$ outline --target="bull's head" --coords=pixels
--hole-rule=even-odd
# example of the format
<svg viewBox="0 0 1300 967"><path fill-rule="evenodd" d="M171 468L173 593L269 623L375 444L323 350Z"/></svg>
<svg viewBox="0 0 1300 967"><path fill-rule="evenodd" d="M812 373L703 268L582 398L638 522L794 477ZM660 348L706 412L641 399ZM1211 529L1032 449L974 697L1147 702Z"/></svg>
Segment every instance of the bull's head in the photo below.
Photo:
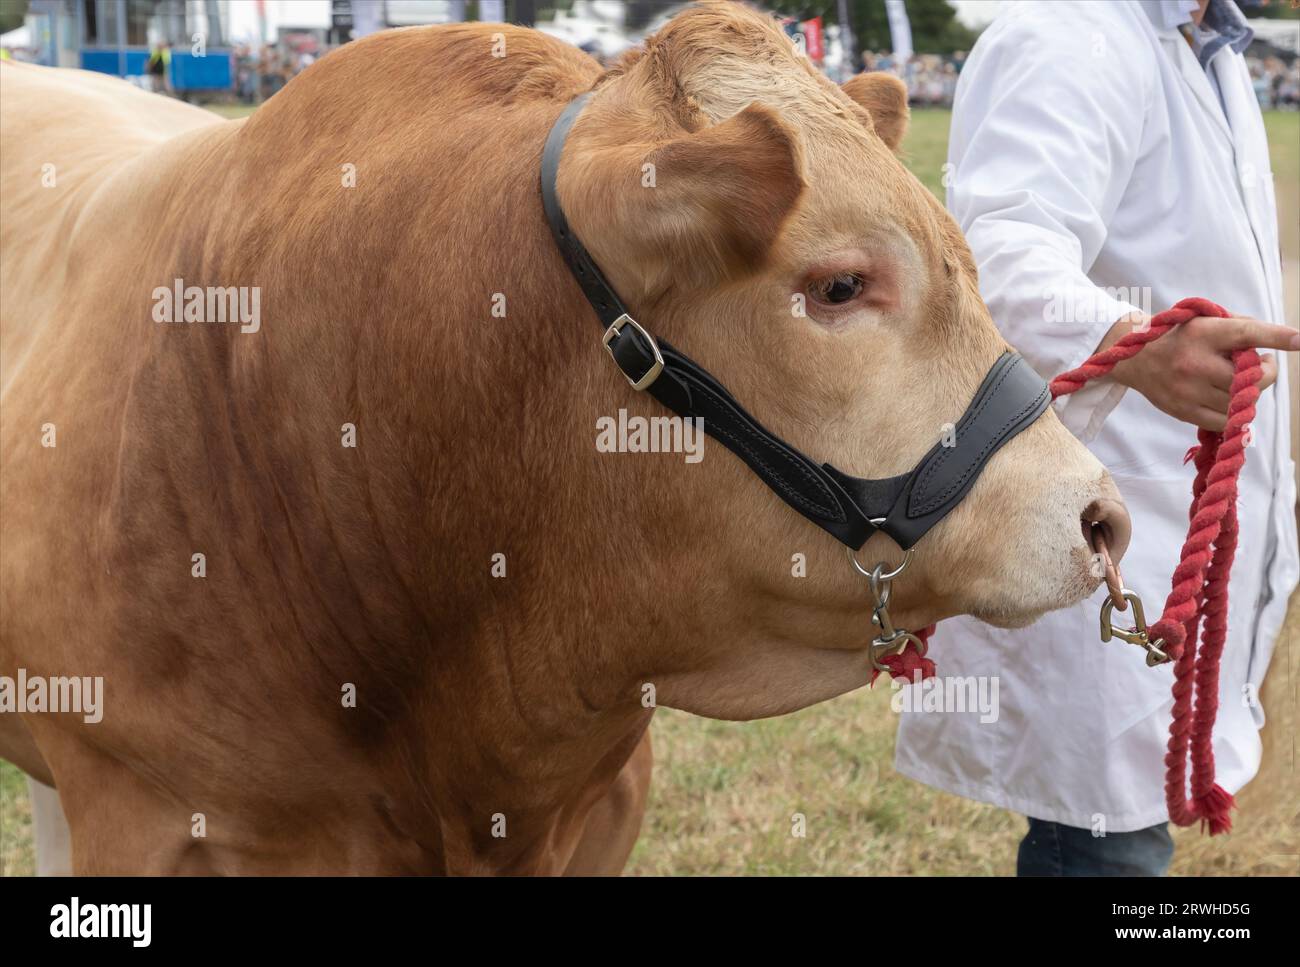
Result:
<svg viewBox="0 0 1300 967"><path fill-rule="evenodd" d="M868 74L837 88L811 67L769 20L736 5L710 3L680 16L604 78L570 134L557 185L571 224L639 320L708 367L765 425L809 454L859 476L882 477L908 472L964 410L991 364L1007 348L980 297L973 258L958 228L939 203L895 157L907 120L906 92L894 78ZM865 588L835 544L768 493L740 462L719 447L697 468L664 462L638 467L637 491L666 496L666 525L674 535L710 535L688 555L661 551L666 583L704 592L711 603L691 620L701 640L683 641L682 672L661 694L661 701L714 715L750 715L796 707L859 683L868 670L860 651L871 636ZM907 628L963 612L1001 626L1020 626L1092 593L1100 582L1087 536L1089 522L1101 522L1119 554L1128 540L1129 521L1107 472L1049 411L995 455L966 499L918 544L906 578L894 586L893 616ZM860 553L865 562L897 560L899 551L879 534ZM801 551L809 557L806 579L790 561Z"/></svg>

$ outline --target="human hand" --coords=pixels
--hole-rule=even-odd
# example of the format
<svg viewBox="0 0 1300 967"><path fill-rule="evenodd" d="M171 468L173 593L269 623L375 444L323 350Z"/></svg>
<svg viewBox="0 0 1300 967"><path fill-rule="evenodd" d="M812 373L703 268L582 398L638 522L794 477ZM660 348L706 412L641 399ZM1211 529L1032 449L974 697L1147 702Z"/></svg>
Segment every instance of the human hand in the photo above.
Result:
<svg viewBox="0 0 1300 967"><path fill-rule="evenodd" d="M1249 317L1196 317L1146 345L1138 355L1115 365L1111 378L1141 393L1160 410L1180 420L1216 432L1224 430L1234 374L1231 352L1248 347L1286 351L1300 351L1300 334L1290 327L1263 322ZM1150 317L1136 313L1120 320L1110 329L1097 350L1107 349L1133 330L1149 324ZM1259 384L1261 391L1277 379L1278 363L1274 355L1261 353L1262 378Z"/></svg>

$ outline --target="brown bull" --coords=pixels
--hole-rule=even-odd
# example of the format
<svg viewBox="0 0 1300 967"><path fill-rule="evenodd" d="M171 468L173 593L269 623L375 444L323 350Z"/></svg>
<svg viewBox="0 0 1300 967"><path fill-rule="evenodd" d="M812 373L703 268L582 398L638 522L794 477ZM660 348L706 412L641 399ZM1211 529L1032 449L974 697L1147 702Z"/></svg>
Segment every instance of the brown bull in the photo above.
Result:
<svg viewBox="0 0 1300 967"><path fill-rule="evenodd" d="M602 453L593 444L601 417L664 413L626 383L601 348L598 326L550 239L539 201L538 162L551 123L575 94L595 89L566 146L558 187L571 223L639 318L709 368L776 434L853 474L878 477L907 471L960 413L1004 345L979 298L973 261L952 220L894 156L907 112L897 81L874 76L832 86L761 15L724 3L689 10L608 73L580 52L534 32L487 24L388 31L329 54L246 121L227 121L99 75L3 65L3 362L0 676L103 676L102 721L67 711L0 715L0 755L59 790L77 872L368 873L617 872L636 838L651 768L647 729L655 702L718 718L779 715L857 688L867 680L868 598L837 543L790 510L718 444L696 465L675 454ZM920 544L892 609L905 628L964 611L1007 626L1077 600L1097 587L1079 519L1106 519L1122 544L1127 525L1104 470L1048 413L998 453L965 501ZM891 559L898 548L877 536L861 558ZM224 290L204 300L187 323L188 288Z"/></svg>

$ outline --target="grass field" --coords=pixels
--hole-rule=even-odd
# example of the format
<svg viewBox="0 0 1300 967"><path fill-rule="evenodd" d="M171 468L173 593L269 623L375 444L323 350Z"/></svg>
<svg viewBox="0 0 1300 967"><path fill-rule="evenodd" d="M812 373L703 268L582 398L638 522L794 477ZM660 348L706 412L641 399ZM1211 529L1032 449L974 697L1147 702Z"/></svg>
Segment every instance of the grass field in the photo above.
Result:
<svg viewBox="0 0 1300 967"><path fill-rule="evenodd" d="M1022 819L1005 811L940 793L896 775L891 767L896 717L889 707L890 690L884 686L873 692L865 689L786 717L742 724L710 721L664 708L655 716L655 778L644 828L628 869L634 874L1011 874L1016 845L1022 833ZM1297 689L1300 654L1300 598L1294 598L1262 698L1269 717L1262 774L1242 794L1232 836L1210 839L1190 830L1176 832L1175 874L1300 874L1300 774L1296 761L1296 737L1300 729ZM1296 305L1296 273L1300 258L1300 113L1267 116L1290 281L1288 308ZM0 873L17 876L33 872L30 818L24 779L13 767L0 762ZM946 111L915 112L905 148L909 167L939 197L948 126ZM793 813L807 816L807 836L791 836ZM222 113L240 117L248 109L229 109Z"/></svg>
<svg viewBox="0 0 1300 967"><path fill-rule="evenodd" d="M247 105L240 103L235 103L231 104L219 104L209 105L208 109L224 118L231 119L246 117L253 113L257 108L252 105Z"/></svg>

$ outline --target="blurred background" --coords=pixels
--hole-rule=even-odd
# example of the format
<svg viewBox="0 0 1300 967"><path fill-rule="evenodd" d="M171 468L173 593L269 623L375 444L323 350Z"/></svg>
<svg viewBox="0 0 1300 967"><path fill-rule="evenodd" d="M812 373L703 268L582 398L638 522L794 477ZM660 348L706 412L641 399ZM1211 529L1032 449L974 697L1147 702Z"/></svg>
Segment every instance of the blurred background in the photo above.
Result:
<svg viewBox="0 0 1300 967"><path fill-rule="evenodd" d="M316 59L350 40L390 27L472 20L524 23L578 46L604 62L613 59L654 31L685 4L676 0L347 0L0 0L0 45L6 57L54 66L75 67L114 74L151 87L149 59L165 50L164 89L186 99L220 103L259 104ZM949 107L967 50L997 10L1000 0L771 0L757 4L781 16L789 33L819 67L838 82L861 70L888 70L906 81L914 105ZM1262 107L1296 109L1300 104L1300 10L1283 0L1249 8L1256 39L1248 55Z"/></svg>
<svg viewBox="0 0 1300 967"><path fill-rule="evenodd" d="M892 772L895 717L884 683L779 719L748 723L714 722L663 708L654 721L655 778L643 831L628 873L1008 874L1014 872L1015 846L1023 832L1020 817L924 787ZM0 58L105 72L163 94L190 100L230 119L247 116L315 61L356 38L391 27L470 20L530 24L609 63L687 5L673 0L214 0L0 0ZM1003 0L771 0L754 4L775 13L812 62L837 82L863 70L888 71L905 80L914 111L902 158L941 200L952 98L966 55ZM1263 769L1241 797L1232 836L1209 839L1192 830L1179 830L1173 874L1237 873L1300 874L1300 771L1297 767L1300 594L1295 596L1262 697L1269 714ZM1300 2L1243 3L1256 38L1246 54L1269 136L1279 214L1288 319L1296 327L1300 318ZM0 761L0 875L25 875L34 870L30 811L24 775ZM807 838L790 836L791 816L807 816ZM1292 353L1292 399L1300 399L1300 373Z"/></svg>

